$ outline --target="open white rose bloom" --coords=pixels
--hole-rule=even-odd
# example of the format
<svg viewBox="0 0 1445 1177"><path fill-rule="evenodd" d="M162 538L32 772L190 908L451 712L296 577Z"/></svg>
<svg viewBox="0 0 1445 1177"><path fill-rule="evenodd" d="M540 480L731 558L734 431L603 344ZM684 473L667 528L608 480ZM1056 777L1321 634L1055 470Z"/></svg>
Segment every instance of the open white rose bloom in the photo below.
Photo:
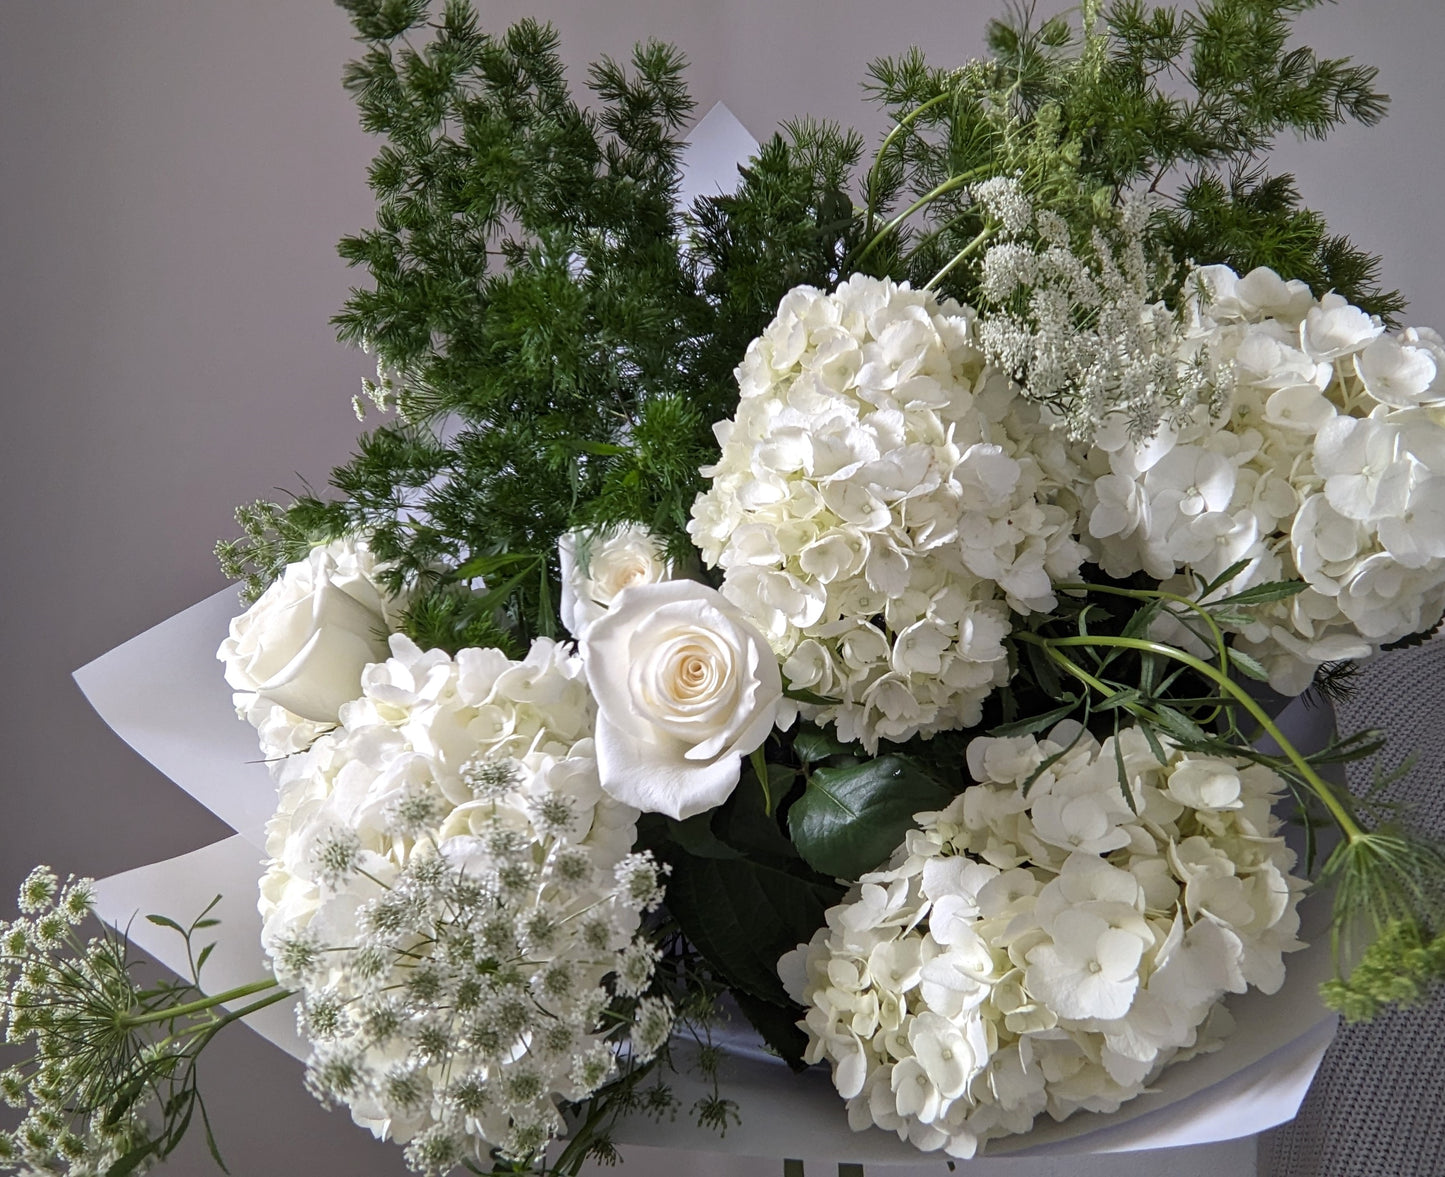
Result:
<svg viewBox="0 0 1445 1177"><path fill-rule="evenodd" d="M896 125L865 170L859 138L800 122L737 169L682 162L682 63L663 45L593 70L598 111L569 97L552 35L532 24L484 37L463 0L428 25L425 4L346 4L369 51L347 76L370 126L391 136L372 170L379 224L342 247L372 274L337 321L378 358L365 395L385 416L324 496L239 511L244 537L217 548L251 598L208 601L79 673L91 701L134 746L238 830L237 839L99 886L100 913L191 977L151 993L117 980L98 1007L63 995L101 975L35 874L22 920L0 931L7 1032L34 1055L0 1087L28 1118L0 1142L0 1170L82 1173L116 1152L114 1125L161 1124L133 1162L165 1159L186 1128L188 1059L241 1015L306 1062L308 1089L402 1150L410 1169L574 1176L626 1145L899 1166L1009 1152L1100 1154L1245 1137L1293 1116L1336 1024L1421 996L1445 971L1445 850L1344 787L1333 766L1380 751L1375 733L1336 733L1321 699L1348 682L1348 663L1432 634L1445 610L1445 340L1391 320L1400 300L1368 284L1371 265L1302 211L1283 245L1258 202L1157 201L1139 179L1178 161L1139 135L1130 95L1166 103L1152 55L1125 10L1046 25L1045 86L1016 61L929 72L917 58L874 66ZM129 924L137 906L220 890L229 940L197 961L183 924ZM37 1009L102 1009L99 1080L64 1088L43 1061L90 1031ZM1261 104L1199 76L1197 100L1254 126ZM1223 54L1207 14L1182 26L1181 61ZM1323 66L1316 82L1343 112L1363 93ZM1225 265L1243 255L1298 265L1304 276ZM1098 145L1129 143L1148 166L1136 175ZM1108 133L1069 139L1081 110ZM1228 142L1187 156L1242 163Z"/></svg>

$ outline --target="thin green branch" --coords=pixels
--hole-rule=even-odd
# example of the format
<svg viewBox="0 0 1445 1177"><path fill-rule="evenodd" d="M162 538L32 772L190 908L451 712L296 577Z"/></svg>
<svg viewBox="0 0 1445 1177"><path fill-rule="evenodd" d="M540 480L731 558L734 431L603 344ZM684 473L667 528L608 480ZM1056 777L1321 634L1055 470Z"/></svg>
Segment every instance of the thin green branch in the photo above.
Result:
<svg viewBox="0 0 1445 1177"><path fill-rule="evenodd" d="M1180 663L1211 680L1256 720L1262 730L1276 743L1295 770L1322 802L1348 839L1353 841L1365 833L1335 791L1286 737L1274 721L1256 701L1227 674L1203 660L1165 644L1144 639L1108 636L1044 638L1032 633L1022 632L1014 635L1020 640L1041 646L1046 650L1064 647L1118 648L1157 655ZM1077 677L1098 689L1098 681L1078 667Z"/></svg>

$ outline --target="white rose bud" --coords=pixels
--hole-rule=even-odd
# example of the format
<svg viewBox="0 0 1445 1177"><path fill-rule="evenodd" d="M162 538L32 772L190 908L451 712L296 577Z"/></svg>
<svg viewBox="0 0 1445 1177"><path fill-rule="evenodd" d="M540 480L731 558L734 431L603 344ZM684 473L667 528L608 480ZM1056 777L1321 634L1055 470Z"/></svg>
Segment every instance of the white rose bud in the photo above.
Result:
<svg viewBox="0 0 1445 1177"><path fill-rule="evenodd" d="M360 696L362 671L366 665L387 660L388 602L375 581L375 560L363 544L344 539L313 550L305 560L291 564L245 613L235 619L216 656L225 663L226 680L235 689L238 710L256 723L259 714L277 706L298 719L315 724L334 724L342 705Z"/></svg>
<svg viewBox="0 0 1445 1177"><path fill-rule="evenodd" d="M689 580L627 586L615 597L609 610L588 628L581 642L587 680L599 707L596 740L601 787L611 796L639 809L682 819L715 807L728 797L739 781L741 758L759 747L774 726L784 700L778 663L761 634L717 591Z"/></svg>
<svg viewBox="0 0 1445 1177"><path fill-rule="evenodd" d="M560 616L568 631L577 637L605 612L619 592L630 585L653 583L671 579L673 570L657 537L642 525L630 524L608 533L591 536L589 545L583 532L571 531L559 537L558 550L561 574ZM578 546L591 547L585 565L578 560Z"/></svg>

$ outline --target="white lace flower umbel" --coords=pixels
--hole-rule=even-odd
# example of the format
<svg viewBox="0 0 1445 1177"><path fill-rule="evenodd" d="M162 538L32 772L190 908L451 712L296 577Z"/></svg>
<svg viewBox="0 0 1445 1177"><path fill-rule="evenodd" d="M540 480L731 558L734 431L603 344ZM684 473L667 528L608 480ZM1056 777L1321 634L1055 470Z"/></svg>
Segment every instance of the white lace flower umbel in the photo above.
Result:
<svg viewBox="0 0 1445 1177"><path fill-rule="evenodd" d="M520 663L495 650L423 651L395 635L389 659L366 669L363 696L342 708L340 726L279 767L279 805L268 827L269 866L260 886L264 946L282 983L303 990L300 1029L311 1045L307 1083L323 1100L347 1103L356 1121L406 1145L409 1165L430 1174L485 1161L492 1147L517 1160L531 1157L564 1129L558 1104L585 1098L614 1076L628 1019L603 1016L618 996L634 1000L647 990L657 954L639 930L640 916L661 901L660 875L648 855L632 854L636 813L599 788L592 736L595 713L578 658L549 639L539 639ZM637 1006L633 1056L644 1058L666 1038L672 1012L664 1000L644 996Z"/></svg>

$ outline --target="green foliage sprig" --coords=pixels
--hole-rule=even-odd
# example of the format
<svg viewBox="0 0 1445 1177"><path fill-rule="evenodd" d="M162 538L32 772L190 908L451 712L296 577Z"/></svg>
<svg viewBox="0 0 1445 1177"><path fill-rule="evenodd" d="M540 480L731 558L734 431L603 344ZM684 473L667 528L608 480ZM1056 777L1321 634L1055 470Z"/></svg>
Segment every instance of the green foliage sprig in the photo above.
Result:
<svg viewBox="0 0 1445 1177"><path fill-rule="evenodd" d="M1290 44L1292 20L1321 0L1208 0L1191 11L1134 0L1085 0L1077 25L1064 15L1036 23L1032 2L988 26L989 58L955 70L930 66L918 50L871 64L871 88L902 129L881 150L867 185L869 214L894 202L925 199L923 210L885 251L889 270L923 284L934 280L989 227L961 180L990 175L1018 175L1029 193L1087 233L1091 214L1140 189L1159 199L1150 237L1172 260L1175 278L1162 293L1173 296L1188 264L1226 263L1242 273L1260 265L1308 282L1317 295L1333 289L1370 312L1389 316L1404 307L1400 294L1378 288L1378 259L1329 233L1323 218L1304 207L1292 176L1268 174L1261 161L1281 133L1317 140L1350 121L1372 126L1384 116L1389 99L1376 89L1377 70ZM971 277L966 268L937 283L941 291L971 302Z"/></svg>

